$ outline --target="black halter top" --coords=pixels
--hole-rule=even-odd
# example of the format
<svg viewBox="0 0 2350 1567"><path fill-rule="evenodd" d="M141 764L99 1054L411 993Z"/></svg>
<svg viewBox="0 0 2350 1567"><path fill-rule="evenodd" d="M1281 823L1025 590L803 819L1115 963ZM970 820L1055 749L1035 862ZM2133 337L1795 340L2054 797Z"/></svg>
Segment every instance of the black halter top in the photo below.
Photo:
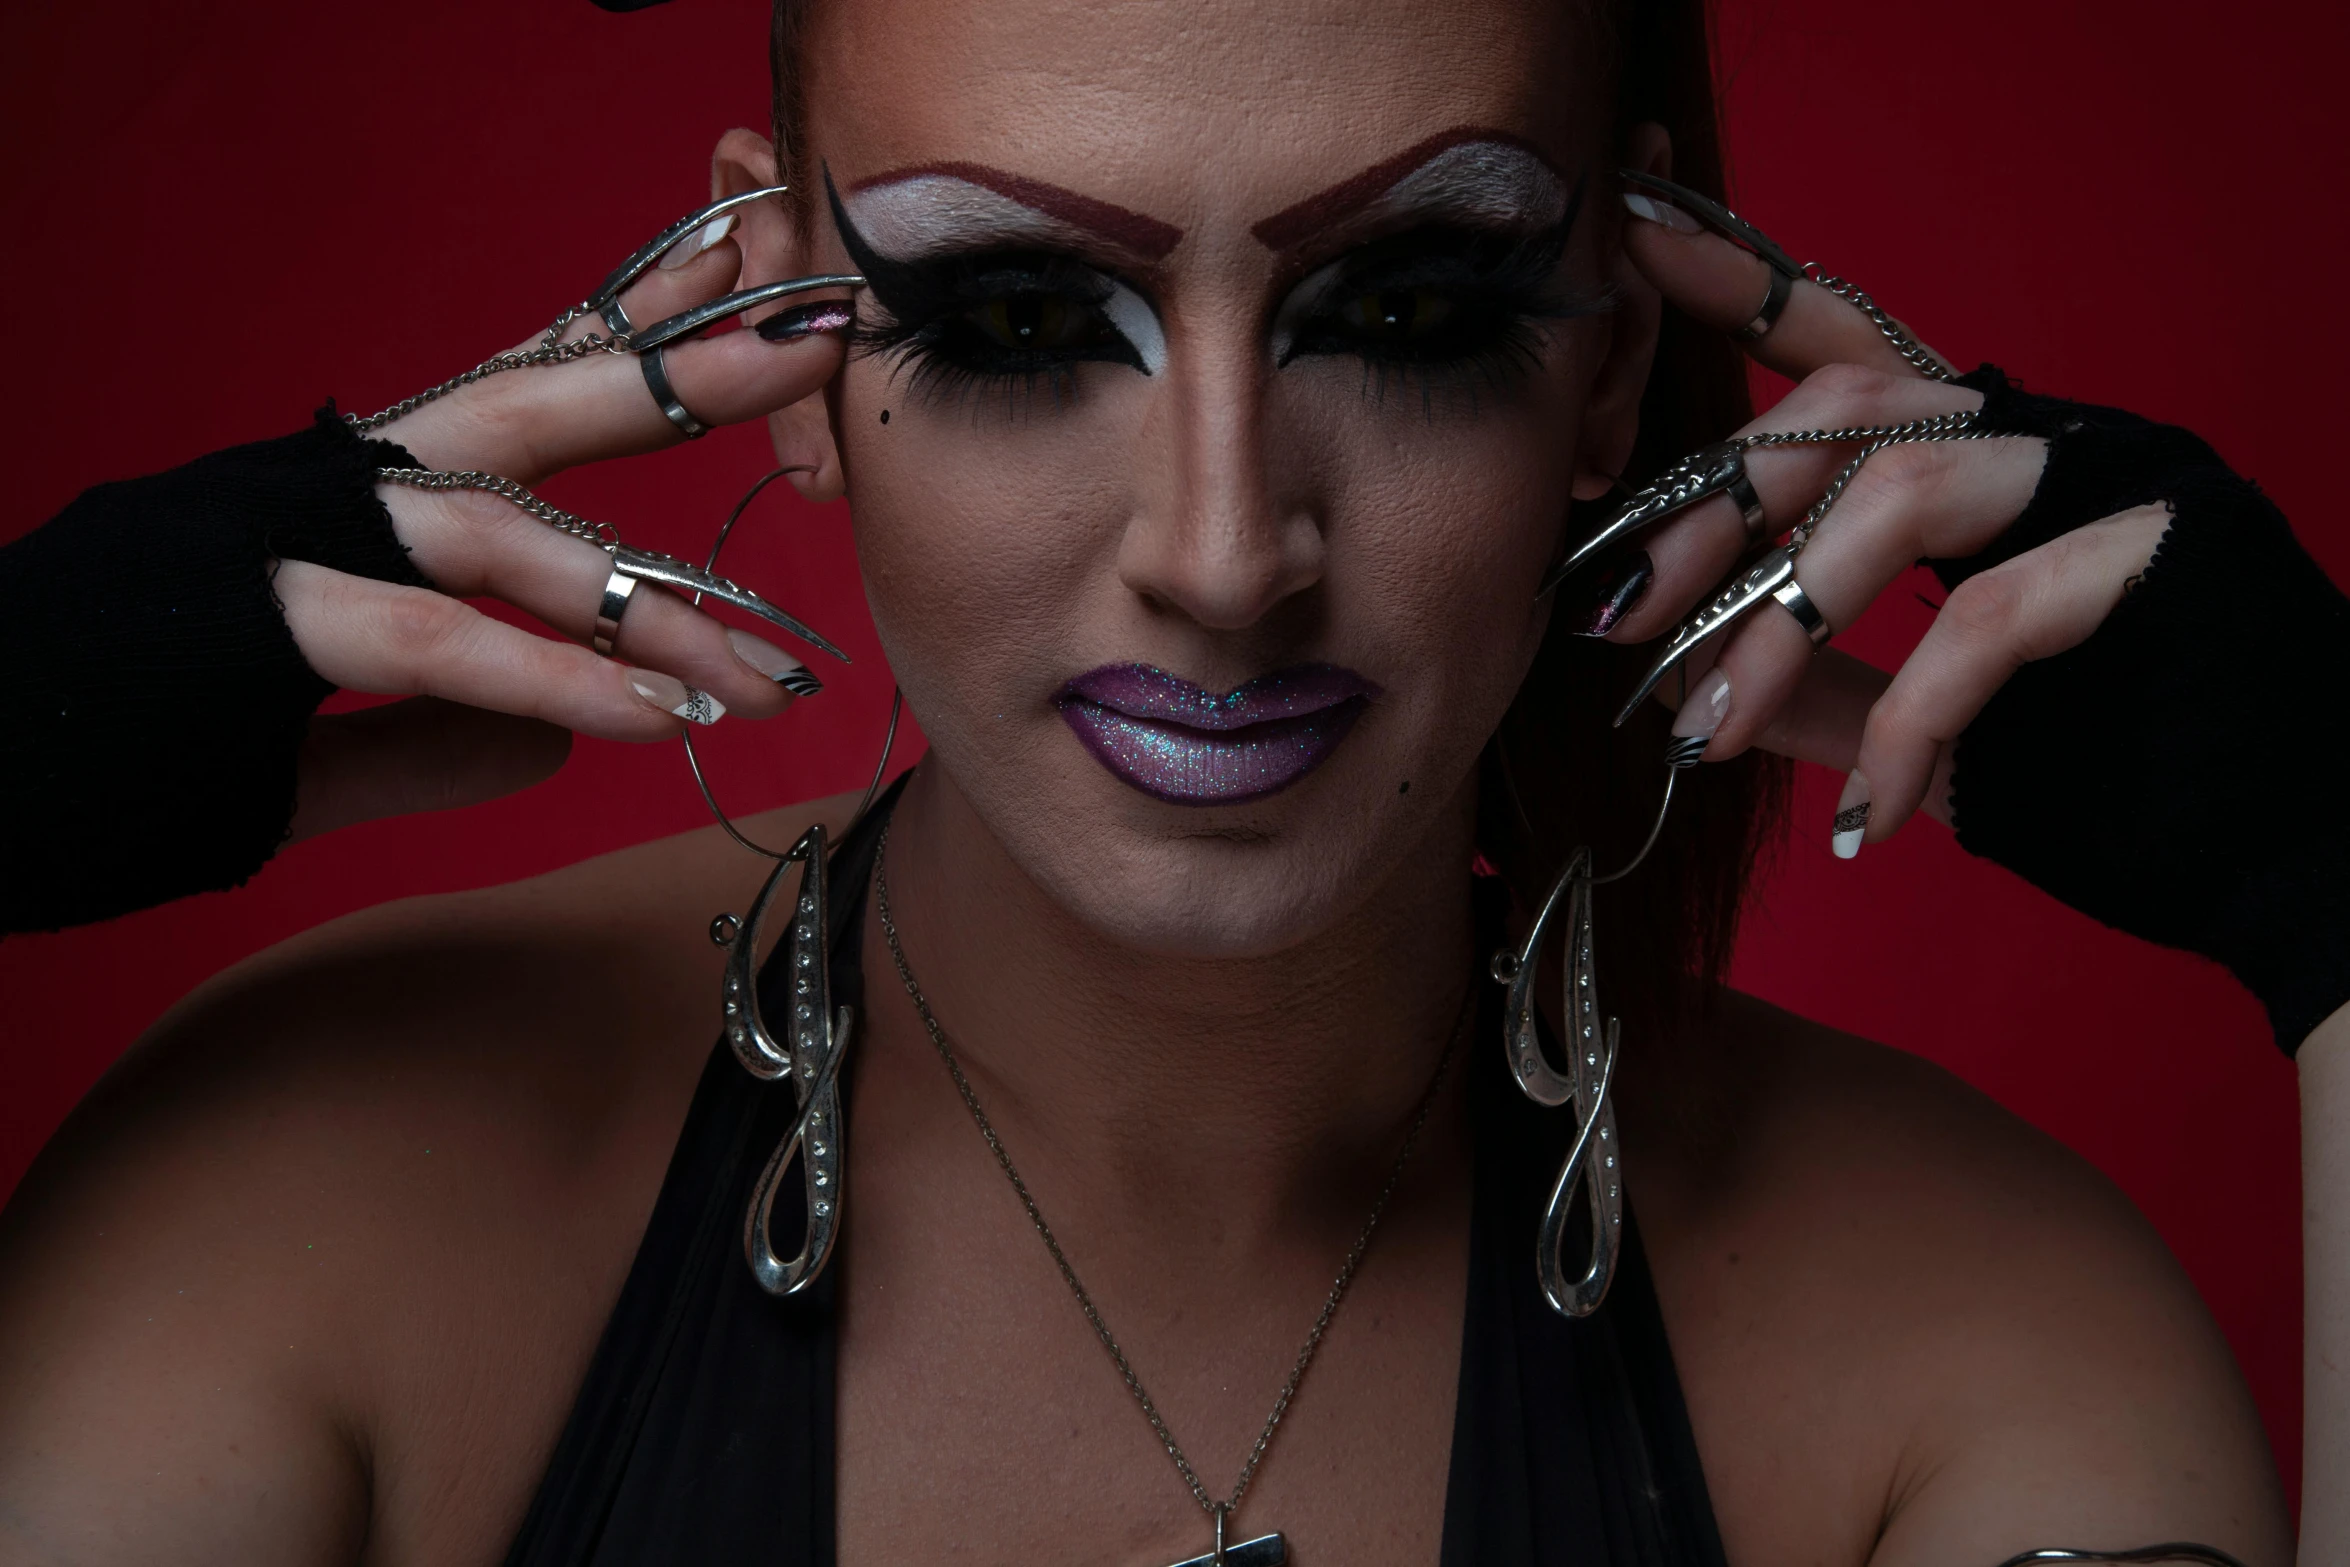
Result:
<svg viewBox="0 0 2350 1567"><path fill-rule="evenodd" d="M742 1255L743 1215L751 1186L792 1119L790 1087L750 1078L721 1041L706 1065L634 1263L530 1511L507 1557L508 1567L694 1567L755 1562L781 1567L831 1567L834 1561L835 1291L829 1270L797 1297L773 1298L759 1289ZM1645 1257L1628 1211L1618 1273L1603 1308L1580 1322L1560 1318L1540 1297L1532 1259L1538 1217L1571 1135L1567 1114L1528 1103L1509 1080L1498 1049L1471 1054L1474 1169L1467 1292L1440 1567L1724 1567L1723 1553ZM833 981L835 1002L863 1007L860 935L878 831L896 790L833 853ZM776 1195L775 1233L797 1234L801 1185L787 1176ZM761 980L764 1006L783 1011L779 970L771 961ZM1499 1029L1491 1004L1473 1040Z"/></svg>

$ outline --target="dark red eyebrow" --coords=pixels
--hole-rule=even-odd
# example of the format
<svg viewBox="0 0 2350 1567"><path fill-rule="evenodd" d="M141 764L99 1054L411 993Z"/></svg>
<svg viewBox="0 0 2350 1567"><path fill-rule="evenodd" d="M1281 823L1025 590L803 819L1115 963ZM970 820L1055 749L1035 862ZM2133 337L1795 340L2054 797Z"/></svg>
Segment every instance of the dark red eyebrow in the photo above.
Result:
<svg viewBox="0 0 2350 1567"><path fill-rule="evenodd" d="M948 177L981 187L1026 207L1098 235L1150 261L1162 260L1183 238L1183 229L1158 219L1038 180L973 163L947 162L898 169L855 183L852 193L926 176Z"/></svg>
<svg viewBox="0 0 2350 1567"><path fill-rule="evenodd" d="M1525 151L1564 181L1564 177L1541 148L1520 136L1493 128L1465 125L1440 132L1253 225L1251 234L1274 251L1286 251L1368 206L1407 175L1447 150L1466 143L1492 142Z"/></svg>

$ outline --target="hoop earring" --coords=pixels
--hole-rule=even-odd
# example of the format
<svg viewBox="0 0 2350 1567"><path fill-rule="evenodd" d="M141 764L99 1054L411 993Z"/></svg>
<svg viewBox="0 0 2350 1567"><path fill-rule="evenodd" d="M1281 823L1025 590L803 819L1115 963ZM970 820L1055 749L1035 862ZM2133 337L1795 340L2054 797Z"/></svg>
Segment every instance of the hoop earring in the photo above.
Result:
<svg viewBox="0 0 2350 1567"><path fill-rule="evenodd" d="M822 823L812 826L788 849L767 848L742 833L717 801L688 734L682 737L693 778L717 821L737 844L775 862L745 918L723 912L710 923L711 941L729 952L721 985L724 1033L737 1061L763 1083L789 1078L798 1112L756 1181L744 1217L745 1257L760 1287L775 1296L799 1293L820 1276L838 1235L843 1185L842 1115L838 1079L854 1028L854 1009L831 1004L830 839ZM759 992L759 950L767 920L793 864L802 867L781 955L789 984L788 1020L782 1039L771 1029ZM776 1192L795 1160L801 1166L805 1219L798 1249L787 1258L774 1243L773 1208ZM894 690L880 759L849 824L853 828L878 797L902 713L902 691ZM806 465L786 465L763 476L738 502L716 536L708 569L714 572L719 554L744 510L769 484L789 473L814 471Z"/></svg>
<svg viewBox="0 0 2350 1567"><path fill-rule="evenodd" d="M1513 1081L1529 1099L1550 1109L1572 1103L1577 1133L1549 1194L1537 1236L1535 1270L1546 1301L1562 1315L1580 1319L1599 1309L1612 1283L1621 1246L1622 1196L1621 1158L1611 1094L1620 1038L1620 1019L1602 1014L1597 995L1593 911L1593 889L1626 878L1644 862L1661 835L1679 774L1698 763L1708 743L1706 737L1677 737L1666 747L1664 789L1651 830L1638 852L1622 868L1603 876L1593 875L1590 847L1577 846L1551 888L1518 950L1495 953L1491 977L1508 988L1503 1027L1504 1048ZM1535 998L1541 952L1551 924L1564 908L1567 924L1561 1016L1566 1027L1567 1070L1554 1067L1542 1047ZM1579 1193L1590 1235L1581 1274L1570 1279L1566 1252Z"/></svg>

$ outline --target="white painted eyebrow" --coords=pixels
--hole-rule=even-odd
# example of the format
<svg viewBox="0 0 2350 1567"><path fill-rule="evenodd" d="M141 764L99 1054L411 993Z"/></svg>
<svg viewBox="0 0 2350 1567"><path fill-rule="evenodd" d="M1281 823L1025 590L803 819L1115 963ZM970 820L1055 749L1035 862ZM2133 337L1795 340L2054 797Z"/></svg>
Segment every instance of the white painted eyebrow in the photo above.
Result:
<svg viewBox="0 0 2350 1567"><path fill-rule="evenodd" d="M944 174L925 174L858 191L841 199L853 224L873 249L892 261L913 261L938 252L1007 242L1065 249L1091 237L1085 230L972 182ZM1166 336L1153 305L1120 279L1103 274L1112 291L1100 308L1135 350L1147 375L1163 371L1167 356Z"/></svg>
<svg viewBox="0 0 2350 1567"><path fill-rule="evenodd" d="M1490 226L1548 228L1563 219L1570 197L1564 183L1543 161L1524 149L1499 142L1475 141L1453 145L1405 175L1381 195L1347 220L1343 226L1351 230L1386 219L1455 220Z"/></svg>
<svg viewBox="0 0 2350 1567"><path fill-rule="evenodd" d="M939 251L1008 242L1067 248L1092 238L1084 230L985 187L951 175L930 173L859 190L843 197L843 204L860 233L880 254L894 260L914 260Z"/></svg>

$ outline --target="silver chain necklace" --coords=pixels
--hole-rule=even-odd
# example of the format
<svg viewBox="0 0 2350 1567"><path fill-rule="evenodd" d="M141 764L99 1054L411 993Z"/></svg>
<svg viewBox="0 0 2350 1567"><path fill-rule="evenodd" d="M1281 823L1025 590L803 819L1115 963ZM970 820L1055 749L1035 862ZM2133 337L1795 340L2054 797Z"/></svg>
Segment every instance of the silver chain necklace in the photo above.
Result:
<svg viewBox="0 0 2350 1567"><path fill-rule="evenodd" d="M1369 1246L1429 1116L1472 1007L1474 988L1464 999L1435 1070L1416 1107L1406 1136L1375 1202L1346 1257L1228 1497L1220 1502L1211 1496L1166 1423L1066 1255L992 1125L909 966L891 913L887 877L888 828L884 826L877 843L876 900L878 917L894 966L928 1035L979 1130L1084 1315L1196 1501L1214 1522L1214 1544L1211 1552L1175 1564L1171 1567L1278 1567L1287 1560L1285 1541L1278 1532L1227 1545L1226 1524L1244 1497Z"/></svg>

